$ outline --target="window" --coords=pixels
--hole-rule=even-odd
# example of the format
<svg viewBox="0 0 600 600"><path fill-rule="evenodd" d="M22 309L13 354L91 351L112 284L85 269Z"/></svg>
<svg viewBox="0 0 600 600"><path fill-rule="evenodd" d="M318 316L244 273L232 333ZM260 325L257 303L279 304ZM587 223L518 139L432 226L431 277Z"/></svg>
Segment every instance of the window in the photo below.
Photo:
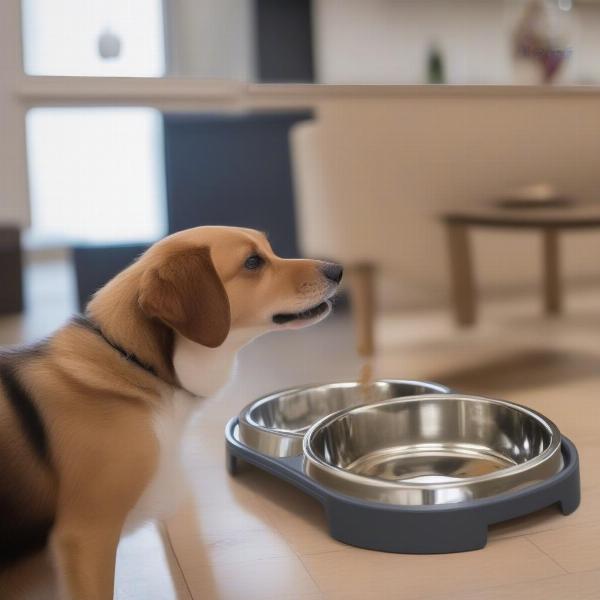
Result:
<svg viewBox="0 0 600 600"><path fill-rule="evenodd" d="M29 111L27 118L27 146L32 218L31 243L66 242L126 242L154 240L165 233L164 168L161 115L157 110L146 108L37 108Z"/></svg>
<svg viewBox="0 0 600 600"><path fill-rule="evenodd" d="M163 76L165 69L162 0L22 0L22 8L24 63L25 73L32 75L126 76ZM104 48L105 57L101 57L100 46Z"/></svg>

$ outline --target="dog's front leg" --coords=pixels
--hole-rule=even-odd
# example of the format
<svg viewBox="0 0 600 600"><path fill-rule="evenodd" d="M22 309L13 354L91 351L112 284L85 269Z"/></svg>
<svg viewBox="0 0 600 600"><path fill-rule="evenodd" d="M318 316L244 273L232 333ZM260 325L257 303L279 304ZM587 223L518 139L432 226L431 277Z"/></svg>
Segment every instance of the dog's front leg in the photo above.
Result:
<svg viewBox="0 0 600 600"><path fill-rule="evenodd" d="M66 514L57 522L51 537L51 546L58 578L59 596L60 600L112 600L113 596L115 560L117 547L123 522L118 521L110 522L105 519L95 520L82 519L76 515Z"/></svg>
<svg viewBox="0 0 600 600"><path fill-rule="evenodd" d="M81 408L74 412L68 429L64 428L54 445L59 488L55 523L50 542L62 600L112 600L116 551L121 532L128 515L138 501L156 469L158 457L158 444L148 412L131 403L111 407L99 404L93 405L105 408L102 421L94 412L84 413Z"/></svg>

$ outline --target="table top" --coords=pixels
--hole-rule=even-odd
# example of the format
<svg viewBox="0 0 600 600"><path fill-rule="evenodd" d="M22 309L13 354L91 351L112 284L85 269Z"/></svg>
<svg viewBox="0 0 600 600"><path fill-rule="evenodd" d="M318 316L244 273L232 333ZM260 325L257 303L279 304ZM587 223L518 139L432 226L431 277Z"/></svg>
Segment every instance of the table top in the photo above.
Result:
<svg viewBox="0 0 600 600"><path fill-rule="evenodd" d="M449 224L460 224L492 227L533 228L553 227L558 228L577 228L600 227L600 202L598 203L576 203L562 207L507 208L492 206L482 206L456 210L442 214L442 220Z"/></svg>

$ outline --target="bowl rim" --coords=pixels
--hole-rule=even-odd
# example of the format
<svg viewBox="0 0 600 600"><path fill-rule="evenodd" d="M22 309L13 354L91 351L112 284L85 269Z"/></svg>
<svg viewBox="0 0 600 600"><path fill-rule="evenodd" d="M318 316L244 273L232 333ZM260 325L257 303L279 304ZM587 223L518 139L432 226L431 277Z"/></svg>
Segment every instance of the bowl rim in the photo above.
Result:
<svg viewBox="0 0 600 600"><path fill-rule="evenodd" d="M360 405L337 411L324 417L313 424L305 434L302 445L304 460L318 469L343 480L365 486L389 489L426 490L450 489L505 479L519 473L523 473L535 468L560 451L561 445L561 434L554 422L535 410L514 402L481 396L452 393L450 394L429 394L396 398L374 403ZM543 426L551 435L549 446L541 453L529 460L488 474L463 478L459 480L443 483L400 482L384 480L356 474L344 469L330 464L320 459L311 447L311 442L318 431L350 413L359 413L393 403L411 403L431 401L462 400L500 405L527 414Z"/></svg>
<svg viewBox="0 0 600 600"><path fill-rule="evenodd" d="M364 406L372 406L376 403L361 404L329 413L301 432L275 427L267 427L252 418L252 412L271 401L295 393L313 389L354 387L361 386L360 382L346 380L326 383L318 383L301 385L283 389L262 396L245 406L239 414L239 421L245 426L252 427L258 430L271 433L275 435L290 436L295 438L302 439L306 436L310 428L323 419L337 414L342 411L350 410ZM383 383L433 387L438 391L422 395L437 395L444 396L451 395L451 389L443 384L426 380L381 378L375 380L370 383ZM385 403L402 398L421 397L421 395L413 395L389 398L378 402Z"/></svg>

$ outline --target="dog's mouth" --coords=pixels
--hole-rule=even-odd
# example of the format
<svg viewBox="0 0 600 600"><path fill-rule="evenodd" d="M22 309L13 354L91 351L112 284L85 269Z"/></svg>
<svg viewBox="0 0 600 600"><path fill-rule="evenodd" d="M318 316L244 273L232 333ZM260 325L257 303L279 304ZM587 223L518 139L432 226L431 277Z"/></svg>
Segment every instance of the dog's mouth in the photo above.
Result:
<svg viewBox="0 0 600 600"><path fill-rule="evenodd" d="M279 313L274 315L272 319L275 324L281 325L298 321L310 321L319 317L330 310L331 305L328 301L324 301L316 305L303 311L296 313Z"/></svg>

